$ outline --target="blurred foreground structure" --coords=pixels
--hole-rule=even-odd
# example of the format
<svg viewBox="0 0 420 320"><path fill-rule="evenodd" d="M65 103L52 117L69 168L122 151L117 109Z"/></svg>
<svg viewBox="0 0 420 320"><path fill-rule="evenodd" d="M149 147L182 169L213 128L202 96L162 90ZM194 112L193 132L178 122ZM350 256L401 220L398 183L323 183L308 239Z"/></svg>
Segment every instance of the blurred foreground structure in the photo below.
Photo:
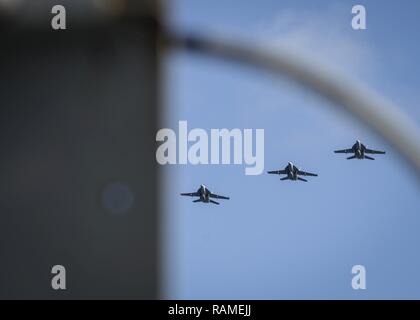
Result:
<svg viewBox="0 0 420 320"><path fill-rule="evenodd" d="M0 144L1 148L0 173L0 299L61 299L108 299L151 299L157 297L157 229L155 139L158 101L157 71L159 63L157 47L159 9L154 1L59 1L67 10L67 30L53 30L51 26L51 8L58 2L48 0L36 1L2 1L0 23L2 38L0 54ZM51 270L54 265L63 265L66 269L66 290L53 290L51 286Z"/></svg>

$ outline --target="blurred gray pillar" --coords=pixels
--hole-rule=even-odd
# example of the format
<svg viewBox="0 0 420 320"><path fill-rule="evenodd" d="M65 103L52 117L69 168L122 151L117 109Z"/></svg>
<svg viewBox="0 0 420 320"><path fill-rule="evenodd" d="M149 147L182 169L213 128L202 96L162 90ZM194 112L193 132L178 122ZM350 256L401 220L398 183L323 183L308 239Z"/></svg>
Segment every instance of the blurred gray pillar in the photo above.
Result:
<svg viewBox="0 0 420 320"><path fill-rule="evenodd" d="M11 5L1 18L0 87L0 299L26 298L65 298L125 298L130 299L157 298L157 226L155 141L158 100L157 72L159 63L157 50L158 24L158 9L154 1L48 1L28 0ZM55 31L51 28L51 7L56 4L64 5L67 11L67 30ZM62 265L66 268L67 290L53 290L51 286L51 269L53 265Z"/></svg>

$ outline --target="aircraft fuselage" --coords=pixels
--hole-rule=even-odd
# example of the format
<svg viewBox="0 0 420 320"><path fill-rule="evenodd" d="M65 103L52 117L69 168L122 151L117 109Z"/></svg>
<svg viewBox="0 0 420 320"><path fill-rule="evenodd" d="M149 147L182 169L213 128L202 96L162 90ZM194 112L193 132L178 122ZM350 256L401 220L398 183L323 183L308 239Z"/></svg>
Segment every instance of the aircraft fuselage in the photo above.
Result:
<svg viewBox="0 0 420 320"><path fill-rule="evenodd" d="M201 201L207 203L210 201L210 196L209 198L210 192L205 185L201 185L198 191L200 198Z"/></svg>
<svg viewBox="0 0 420 320"><path fill-rule="evenodd" d="M354 144L352 149L353 149L355 156L358 159L364 159L365 157L365 152L364 152L366 148L358 139L355 144Z"/></svg>
<svg viewBox="0 0 420 320"><path fill-rule="evenodd" d="M287 173L288 178L291 180L297 180L298 176L297 173L297 169L294 165L293 163L289 162L285 169Z"/></svg>

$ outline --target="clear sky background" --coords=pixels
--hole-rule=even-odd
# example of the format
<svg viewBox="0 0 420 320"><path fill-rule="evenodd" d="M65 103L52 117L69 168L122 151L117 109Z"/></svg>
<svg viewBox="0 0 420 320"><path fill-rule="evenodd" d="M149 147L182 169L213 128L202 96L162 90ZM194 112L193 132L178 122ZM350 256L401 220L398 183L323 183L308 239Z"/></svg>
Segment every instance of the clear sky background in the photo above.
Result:
<svg viewBox="0 0 420 320"><path fill-rule="evenodd" d="M284 181L273 175L245 176L242 165L174 165L163 168L165 220L163 236L164 254L165 297L180 299L355 299L420 298L420 183L409 168L385 141L347 116L333 109L328 102L289 82L260 72L183 52L174 52L166 57L165 76L165 112L161 126L177 129L179 120L187 120L189 128L261 128L265 129L265 171L281 169L291 160L301 169L319 173L319 177L309 178L309 183ZM253 43L286 48L361 81L402 107L416 123L420 123L420 44L417 37L420 26L420 1L334 1L330 0L304 1L177 0L168 3L168 25L179 31L192 31L210 35L236 38ZM376 161L345 160L345 155L335 155L332 150L350 147L359 138L369 147L387 151L386 156L376 155ZM179 192L194 192L204 182L213 192L232 197L218 206L192 202L192 198L180 197ZM351 7L356 4L364 4L367 10L367 30L356 31L351 28ZM351 267L357 264L365 265L367 272L367 289L355 291L351 286Z"/></svg>

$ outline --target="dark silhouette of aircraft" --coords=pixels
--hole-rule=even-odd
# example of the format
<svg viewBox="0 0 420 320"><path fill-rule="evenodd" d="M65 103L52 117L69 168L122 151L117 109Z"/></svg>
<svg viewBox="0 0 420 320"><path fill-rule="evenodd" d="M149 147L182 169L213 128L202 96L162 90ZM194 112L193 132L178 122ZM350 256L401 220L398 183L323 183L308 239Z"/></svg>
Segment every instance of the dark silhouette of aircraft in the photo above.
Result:
<svg viewBox="0 0 420 320"><path fill-rule="evenodd" d="M284 170L268 171L269 174L286 174L287 176L280 179L281 180L291 180L295 181L298 180L302 181L307 182L307 180L300 177L299 176L299 175L310 176L318 176L317 174L303 171L296 167L293 163L289 162L288 163Z"/></svg>
<svg viewBox="0 0 420 320"><path fill-rule="evenodd" d="M181 196L199 197L199 199L192 201L194 202L198 202L211 203L219 205L219 203L211 199L211 198L220 199L224 199L228 200L231 198L227 197L218 195L211 192L205 185L201 185L199 189L195 192L191 193L181 193Z"/></svg>
<svg viewBox="0 0 420 320"><path fill-rule="evenodd" d="M383 151L379 151L371 149L366 148L366 146L358 140L357 140L355 144L353 145L351 149L336 150L335 153L353 153L354 155L347 158L348 159L356 159L354 158L360 159L364 159L375 160L374 158L366 155L367 154L384 154L387 152Z"/></svg>

